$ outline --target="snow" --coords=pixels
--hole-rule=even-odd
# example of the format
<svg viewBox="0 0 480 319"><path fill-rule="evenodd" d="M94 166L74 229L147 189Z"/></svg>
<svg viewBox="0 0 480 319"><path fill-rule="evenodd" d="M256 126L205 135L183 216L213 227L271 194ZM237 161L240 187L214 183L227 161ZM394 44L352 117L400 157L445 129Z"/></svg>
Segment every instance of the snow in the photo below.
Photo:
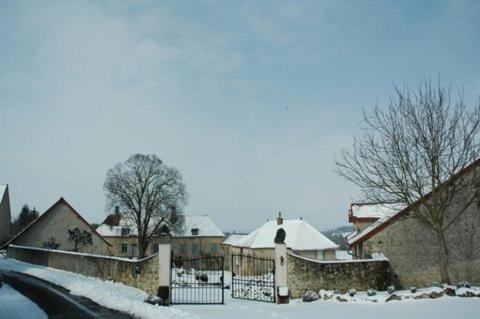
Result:
<svg viewBox="0 0 480 319"><path fill-rule="evenodd" d="M361 231L360 232L356 231L354 231L351 235L347 237L347 241L349 245L353 244L355 242L366 235L373 231L391 218L397 214L392 215L383 217L379 219Z"/></svg>
<svg viewBox="0 0 480 319"><path fill-rule="evenodd" d="M467 298L446 296L436 299L412 299L415 296L434 291L440 291L440 288L432 288L420 289L413 294L406 290L394 292L403 298L399 301L384 302L389 295L385 292L379 292L374 296L367 296L366 292L358 292L355 296L351 297L345 294L340 295L349 302L338 302L333 291L319 291L323 299L310 303L304 303L300 299L292 300L290 304L284 305L235 299L230 298L231 290L225 289L225 305L177 305L169 307L153 306L142 301L148 295L140 290L117 283L109 282L59 270L12 260L0 258L0 269L6 269L21 272L50 281L67 289L74 295L82 295L106 307L126 312L139 318L181 319L316 319L320 317L332 319L341 318L369 318L408 319L433 318L437 319L464 318L477 318L480 311L480 298L476 297ZM469 291L476 295L480 295L480 287L461 288L456 292ZM3 318L5 306L1 299L3 287L0 291L0 318ZM231 276L226 271L225 276L225 282L229 284ZM334 296L328 300L323 300L325 295Z"/></svg>
<svg viewBox="0 0 480 319"><path fill-rule="evenodd" d="M184 215L184 225L181 230L172 230L172 236L177 237L195 237L199 236L210 237L224 237L225 235L214 223L209 217L208 215ZM192 235L191 230L195 228L199 230L198 235Z"/></svg>
<svg viewBox="0 0 480 319"><path fill-rule="evenodd" d="M286 232L286 236L285 240L287 247L293 250L316 250L335 249L339 247L304 220L295 219L297 220L284 220L282 225L277 225L277 221L267 221L266 223L235 243L234 246L252 248L274 248L274 240L276 233L279 228L283 228Z"/></svg>
<svg viewBox="0 0 480 319"><path fill-rule="evenodd" d="M403 209L406 206L402 204L375 204L363 203L359 204L353 203L355 204L351 204L351 212L353 217L360 218L381 218L393 215L395 213Z"/></svg>
<svg viewBox="0 0 480 319"><path fill-rule="evenodd" d="M208 215L184 215L184 224L181 230L172 230L172 236L177 237L195 237L199 236L210 237L222 237L226 235L219 229L209 217ZM136 236L137 232L135 225L129 220L122 218L118 226L111 226L106 224L102 224L95 230L103 236L108 237L117 237L122 236L122 228L130 228L129 236ZM199 229L198 235L192 235L191 230L195 228Z"/></svg>
<svg viewBox="0 0 480 319"><path fill-rule="evenodd" d="M240 234L230 234L222 243L222 244L227 245L235 245L235 244L246 236L248 235Z"/></svg>
<svg viewBox="0 0 480 319"><path fill-rule="evenodd" d="M26 318L36 318L40 319L47 318L46 313L38 306L36 304L7 284L4 284L0 289L0 318L15 318L19 319Z"/></svg>

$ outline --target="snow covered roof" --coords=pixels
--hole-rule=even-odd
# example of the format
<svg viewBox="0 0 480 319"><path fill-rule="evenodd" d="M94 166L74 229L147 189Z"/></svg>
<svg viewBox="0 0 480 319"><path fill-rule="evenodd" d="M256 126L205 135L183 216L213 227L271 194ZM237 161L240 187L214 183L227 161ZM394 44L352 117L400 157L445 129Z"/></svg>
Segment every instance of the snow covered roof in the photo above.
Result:
<svg viewBox="0 0 480 319"><path fill-rule="evenodd" d="M339 247L333 242L313 227L307 222L303 220L296 219L294 220L283 220L282 224L278 225L276 220L272 221L268 221L263 225L252 232L235 243L234 246L250 248L274 248L274 239L279 228L283 228L286 232L286 236L285 240L287 247L293 250L316 250L335 249Z"/></svg>
<svg viewBox="0 0 480 319"><path fill-rule="evenodd" d="M243 239L243 238L248 235L242 234L230 234L222 243L222 244L227 245L235 245L239 240Z"/></svg>
<svg viewBox="0 0 480 319"><path fill-rule="evenodd" d="M224 233L219 229L207 215L184 215L184 226L180 229L173 229L170 234L175 237L196 237L200 236L205 237L225 237ZM135 224L131 221L122 217L116 225L112 225L105 222L100 225L97 229L98 232L104 236L108 237L131 236L137 236L137 230ZM128 234L124 233L122 234L122 228L128 228L129 230ZM106 220L107 222L108 216Z"/></svg>
<svg viewBox="0 0 480 319"><path fill-rule="evenodd" d="M177 237L194 237L198 236L211 237L224 237L225 235L214 223L209 217L208 215L184 215L184 224L181 230L172 230L172 236ZM198 229L198 233L194 234L194 229Z"/></svg>
<svg viewBox="0 0 480 319"><path fill-rule="evenodd" d="M349 216L351 221L356 218L365 219L377 219L393 215L395 213L403 209L405 206L401 204L372 203L352 203L350 206Z"/></svg>

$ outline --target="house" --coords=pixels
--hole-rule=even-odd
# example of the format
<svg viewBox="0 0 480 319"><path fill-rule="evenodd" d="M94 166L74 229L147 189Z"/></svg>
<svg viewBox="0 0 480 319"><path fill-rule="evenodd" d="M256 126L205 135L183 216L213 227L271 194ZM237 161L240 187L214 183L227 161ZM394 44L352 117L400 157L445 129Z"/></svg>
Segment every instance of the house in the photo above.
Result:
<svg viewBox="0 0 480 319"><path fill-rule="evenodd" d="M409 207L397 210L391 209L385 214L364 227L359 227L347 238L350 249L357 259L362 258L368 258L381 253L387 258L392 269L397 276L399 283L405 287L429 285L433 282L439 281L440 277L437 261L439 248L434 234L416 218L412 218L412 207L422 208L423 203L428 203L431 192ZM462 281L468 281L473 284L480 284L480 201L469 206L446 231L446 243L449 253L448 261L450 276L453 282ZM480 160L477 160L464 169L453 176L451 182L457 180L469 181L473 178L478 178L480 171ZM445 214L448 219L458 214L457 205L463 205L468 192L462 192L455 195L451 205L447 207ZM349 220L354 224L359 221L353 216L349 210Z"/></svg>
<svg viewBox="0 0 480 319"><path fill-rule="evenodd" d="M0 185L0 245L6 241L7 241L9 237L11 217L10 205L9 196L9 190L8 185Z"/></svg>
<svg viewBox="0 0 480 319"><path fill-rule="evenodd" d="M272 221L268 221L260 227L249 234L230 244L230 250L231 254L236 254L249 255L257 257L274 258L274 239L279 228L283 228L286 233L285 242L289 250L298 255L308 258L318 260L335 260L335 253L339 246L322 234L303 219L282 220L280 212L278 218Z"/></svg>
<svg viewBox="0 0 480 319"><path fill-rule="evenodd" d="M5 244L6 245L12 244L16 245L43 248L55 248L61 250L73 251L75 247L75 243L69 238L69 231L77 228L90 234L92 239L91 245L79 245L77 250L86 253L105 255L109 254L111 244L96 231L68 202L62 197L48 209L36 219Z"/></svg>
<svg viewBox="0 0 480 319"><path fill-rule="evenodd" d="M233 233L228 235L224 241L222 241L221 246L222 251L225 258L224 257L224 262L225 270L230 270L232 251L236 251L234 247L235 247L236 243L243 239L248 234L241 234Z"/></svg>
<svg viewBox="0 0 480 319"><path fill-rule="evenodd" d="M174 259L179 258L191 258L204 256L217 255L221 254L220 245L226 236L214 223L207 215L183 215L183 226L179 229L170 229L169 231L172 237L171 241ZM134 257L138 256L138 247L136 226L131 222L122 217L117 207L115 213L108 216L96 230L114 245L113 253L117 256L130 257ZM154 254L158 251L159 237L154 237L147 247L146 255Z"/></svg>

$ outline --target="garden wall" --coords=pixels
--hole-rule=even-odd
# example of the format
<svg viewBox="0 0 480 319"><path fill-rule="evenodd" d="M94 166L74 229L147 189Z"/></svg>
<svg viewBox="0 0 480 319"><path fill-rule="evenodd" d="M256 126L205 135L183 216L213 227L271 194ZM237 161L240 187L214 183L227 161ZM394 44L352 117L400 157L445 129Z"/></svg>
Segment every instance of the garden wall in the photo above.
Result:
<svg viewBox="0 0 480 319"><path fill-rule="evenodd" d="M321 289L332 289L346 290L353 288L359 290L366 290L370 289L385 290L388 286L392 284L393 277L387 260L365 260L343 261L319 261L299 256L288 252L287 263L288 272L287 276L288 286L291 292L292 298L299 298L308 290L312 290L317 292Z"/></svg>
<svg viewBox="0 0 480 319"><path fill-rule="evenodd" d="M7 251L7 257L31 263L68 271L84 275L123 283L143 290L151 294L157 295L159 283L159 259L158 254L151 256L141 260L130 260L123 258L95 255L66 251L44 249L40 248L10 245Z"/></svg>

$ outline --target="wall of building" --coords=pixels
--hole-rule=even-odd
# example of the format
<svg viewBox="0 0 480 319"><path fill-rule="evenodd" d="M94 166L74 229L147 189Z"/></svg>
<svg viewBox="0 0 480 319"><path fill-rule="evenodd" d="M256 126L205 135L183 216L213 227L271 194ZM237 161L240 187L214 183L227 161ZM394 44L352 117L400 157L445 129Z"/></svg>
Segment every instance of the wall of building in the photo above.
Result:
<svg viewBox="0 0 480 319"><path fill-rule="evenodd" d="M109 245L85 223L77 214L72 211L70 207L62 202L60 202L48 212L48 216L40 217L35 223L16 239L14 240L13 244L23 246L37 247L42 248L44 243L51 237L54 237L56 242L60 244L59 249L64 250L74 250L74 244L69 238L68 230L73 229L77 227L81 230L85 230L92 234L92 240L93 244L88 246L79 246L80 252L105 255L109 254Z"/></svg>
<svg viewBox="0 0 480 319"><path fill-rule="evenodd" d="M439 269L437 265L438 252L439 248L434 234L416 219L405 216L370 238L363 243L363 250L367 257L376 252L382 252L388 259L393 270L397 275L401 284L405 287L430 285L436 281L440 281ZM446 240L449 252L449 268L452 282L468 281L476 285L480 284L480 230L480 210L477 205L473 205L463 214L459 218L446 232ZM452 204L447 214L454 214L459 209Z"/></svg>
<svg viewBox="0 0 480 319"><path fill-rule="evenodd" d="M11 218L10 203L9 198L8 185L3 195L3 198L0 198L0 245L2 244L9 239L10 226Z"/></svg>
<svg viewBox="0 0 480 319"><path fill-rule="evenodd" d="M55 250L50 250L34 248L19 247L14 245L9 245L7 252L7 257L31 263L82 274L88 276L120 282L143 290L151 294L157 294L157 290L159 285L159 261L157 255L138 261L123 260L119 258L78 253Z"/></svg>
<svg viewBox="0 0 480 319"><path fill-rule="evenodd" d="M331 249L327 250L323 250L319 252L318 250L312 250L294 251L292 252L296 255L308 258L317 260L330 261L334 261L336 258L336 254L335 250Z"/></svg>
<svg viewBox="0 0 480 319"><path fill-rule="evenodd" d="M370 289L385 290L392 282L392 274L387 261L373 260L359 261L351 261L323 262L302 257L289 253L287 259L287 276L288 286L291 292L292 298L300 298L307 290L312 290L317 292L321 289L332 289L346 290L352 288L359 290L366 290Z"/></svg>

